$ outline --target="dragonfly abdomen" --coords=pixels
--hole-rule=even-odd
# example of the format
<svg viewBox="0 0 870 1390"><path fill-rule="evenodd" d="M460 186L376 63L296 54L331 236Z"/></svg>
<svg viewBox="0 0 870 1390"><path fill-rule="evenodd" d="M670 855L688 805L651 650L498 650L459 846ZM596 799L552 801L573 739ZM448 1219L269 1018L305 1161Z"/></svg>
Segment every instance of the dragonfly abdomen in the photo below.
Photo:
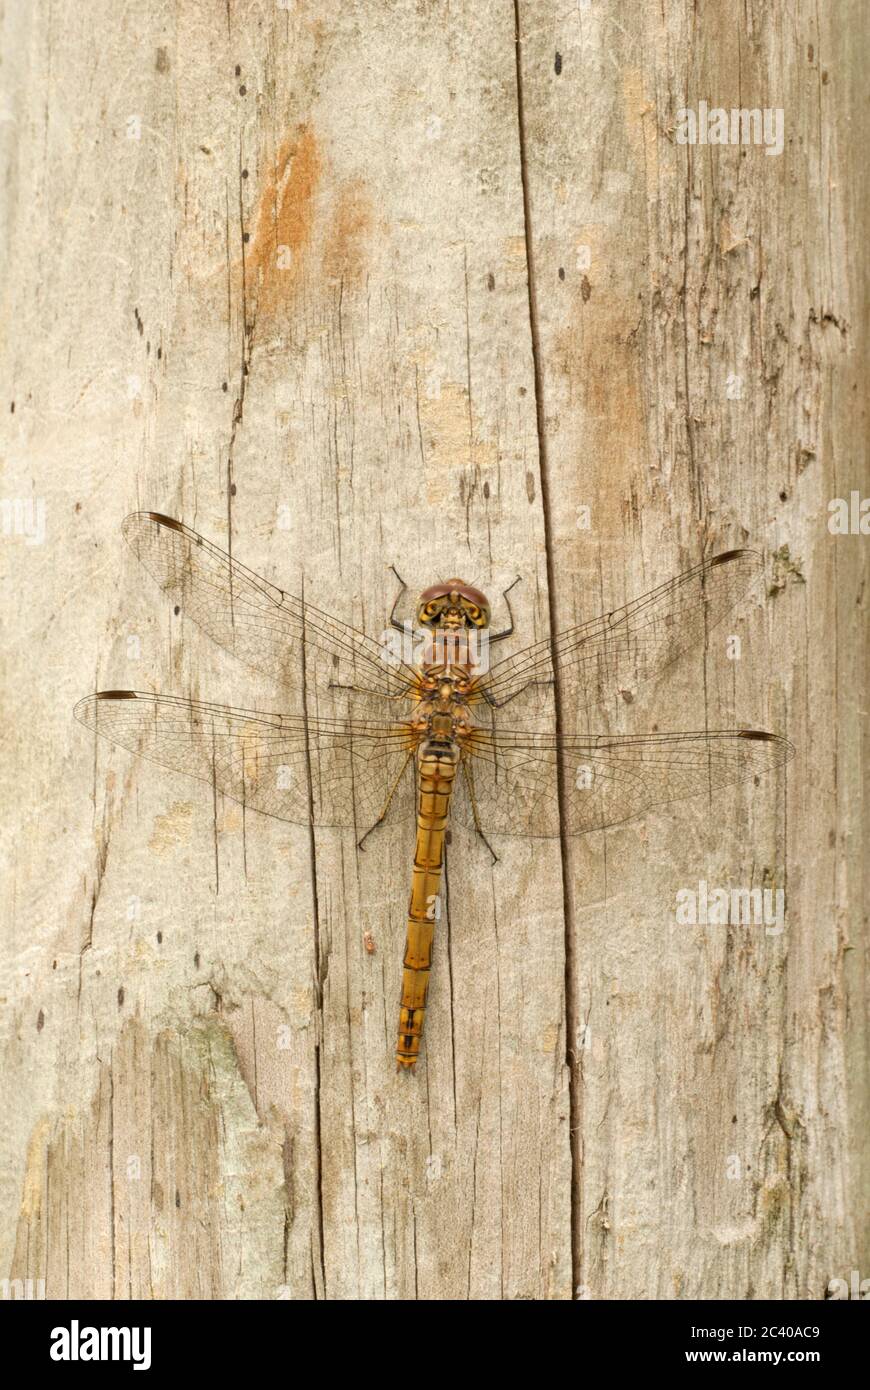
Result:
<svg viewBox="0 0 870 1390"><path fill-rule="evenodd" d="M451 795L460 754L456 743L431 740L422 743L417 753L419 781L416 841L404 961L397 1055L398 1067L411 1069L418 1058L424 1023L435 925L440 915L439 907L445 833Z"/></svg>

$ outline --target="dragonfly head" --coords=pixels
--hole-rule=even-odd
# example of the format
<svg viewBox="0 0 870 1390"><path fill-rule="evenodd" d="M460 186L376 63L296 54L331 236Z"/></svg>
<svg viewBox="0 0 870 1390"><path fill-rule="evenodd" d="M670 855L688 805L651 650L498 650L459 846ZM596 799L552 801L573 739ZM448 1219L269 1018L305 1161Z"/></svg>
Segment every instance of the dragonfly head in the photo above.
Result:
<svg viewBox="0 0 870 1390"><path fill-rule="evenodd" d="M490 609L488 600L483 593L456 577L431 586L420 595L417 608L417 619L421 625L432 630L462 630L466 629L483 630L490 624Z"/></svg>

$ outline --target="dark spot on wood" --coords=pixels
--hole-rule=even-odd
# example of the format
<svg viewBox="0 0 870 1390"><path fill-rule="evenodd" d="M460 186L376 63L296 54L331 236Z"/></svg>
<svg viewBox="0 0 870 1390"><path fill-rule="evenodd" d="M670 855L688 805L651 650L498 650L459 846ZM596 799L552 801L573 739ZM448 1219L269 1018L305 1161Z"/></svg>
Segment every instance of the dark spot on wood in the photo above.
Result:
<svg viewBox="0 0 870 1390"><path fill-rule="evenodd" d="M592 288L588 278L584 275L581 281L581 295L584 303L588 302L592 293Z"/></svg>
<svg viewBox="0 0 870 1390"><path fill-rule="evenodd" d="M162 347L158 347L157 352L157 359L160 360L162 359Z"/></svg>
<svg viewBox="0 0 870 1390"><path fill-rule="evenodd" d="M56 959L54 959L52 965L52 969L55 970L57 969L57 965L58 963Z"/></svg>
<svg viewBox="0 0 870 1390"><path fill-rule="evenodd" d="M158 944L162 944L163 936L162 932L158 930L156 937Z"/></svg>
<svg viewBox="0 0 870 1390"><path fill-rule="evenodd" d="M150 340L146 340L146 355L150 355Z"/></svg>
<svg viewBox="0 0 870 1390"><path fill-rule="evenodd" d="M559 267L558 274L560 281L565 281L566 275L564 267Z"/></svg>
<svg viewBox="0 0 870 1390"><path fill-rule="evenodd" d="M223 381L222 384L221 388L223 392L227 392L228 389L228 385L226 381Z"/></svg>
<svg viewBox="0 0 870 1390"><path fill-rule="evenodd" d="M38 1013L36 1024L37 1031L42 1031L45 1021L44 1011L41 1008Z"/></svg>
<svg viewBox="0 0 870 1390"><path fill-rule="evenodd" d="M125 994L123 986L119 988L117 994L117 1002L119 1007L123 1007L124 1002Z"/></svg>
<svg viewBox="0 0 870 1390"><path fill-rule="evenodd" d="M211 152L210 148L200 144L200 151L207 155L211 156Z"/></svg>
<svg viewBox="0 0 870 1390"><path fill-rule="evenodd" d="M525 480L526 486L527 497L530 504L534 502L536 493L534 473L527 471Z"/></svg>
<svg viewBox="0 0 870 1390"><path fill-rule="evenodd" d="M823 85L827 85L829 79L829 75L827 70L823 70L821 76L821 80Z"/></svg>
<svg viewBox="0 0 870 1390"><path fill-rule="evenodd" d="M452 833L450 829L445 830L445 844L450 845L452 842Z"/></svg>
<svg viewBox="0 0 870 1390"><path fill-rule="evenodd" d="M180 1208L181 1204L181 1198L180 1193L178 1189L176 1189L175 1196L175 1204L176 1208Z"/></svg>
<svg viewBox="0 0 870 1390"><path fill-rule="evenodd" d="M786 502L788 499L788 495L787 491L783 489L779 494L779 498L781 502Z"/></svg>
<svg viewBox="0 0 870 1390"><path fill-rule="evenodd" d="M732 1124L737 1123L737 1115L732 1116Z"/></svg>
<svg viewBox="0 0 870 1390"><path fill-rule="evenodd" d="M495 288L495 276L491 271L487 276L487 287L489 291L493 291Z"/></svg>
<svg viewBox="0 0 870 1390"><path fill-rule="evenodd" d="M247 91L246 87L243 83L239 88L239 93L241 96L245 96Z"/></svg>
<svg viewBox="0 0 870 1390"><path fill-rule="evenodd" d="M519 389L519 395L524 397L527 393L527 388L522 385Z"/></svg>
<svg viewBox="0 0 870 1390"><path fill-rule="evenodd" d="M199 969L200 965L200 955L198 951L194 955L194 964L196 969Z"/></svg>
<svg viewBox="0 0 870 1390"><path fill-rule="evenodd" d="M134 315L138 331L141 337L144 331L144 325L138 310L138 306L134 310Z"/></svg>
<svg viewBox="0 0 870 1390"><path fill-rule="evenodd" d="M180 613L180 607L179 605L175 605L173 611L177 617Z"/></svg>
<svg viewBox="0 0 870 1390"><path fill-rule="evenodd" d="M244 181L249 177L249 173L246 167L241 172L241 177Z"/></svg>
<svg viewBox="0 0 870 1390"><path fill-rule="evenodd" d="M14 414L15 410L15 403L13 400L10 405L10 413Z"/></svg>
<svg viewBox="0 0 870 1390"><path fill-rule="evenodd" d="M558 52L555 53L555 72L557 76L562 74L563 63L562 55Z"/></svg>
<svg viewBox="0 0 870 1390"><path fill-rule="evenodd" d="M169 71L170 63L167 49L164 47L158 47L156 54L155 68L157 72L164 74Z"/></svg>
<svg viewBox="0 0 870 1390"><path fill-rule="evenodd" d="M235 67L235 74L237 77L240 76L241 72L241 66L237 64Z"/></svg>
<svg viewBox="0 0 870 1390"><path fill-rule="evenodd" d="M814 46L811 44L808 45L807 54L808 62L812 64L814 57Z"/></svg>
<svg viewBox="0 0 870 1390"><path fill-rule="evenodd" d="M483 491L484 498L487 499L490 497L490 487L488 482L484 482Z"/></svg>
<svg viewBox="0 0 870 1390"><path fill-rule="evenodd" d="M243 241L246 245L250 240L250 233L246 231L243 235Z"/></svg>
<svg viewBox="0 0 870 1390"><path fill-rule="evenodd" d="M81 511L82 506L81 502L77 502L74 509L77 514Z"/></svg>
<svg viewBox="0 0 870 1390"><path fill-rule="evenodd" d="M231 483L229 491L230 491L230 495L234 497L237 491L236 483Z"/></svg>

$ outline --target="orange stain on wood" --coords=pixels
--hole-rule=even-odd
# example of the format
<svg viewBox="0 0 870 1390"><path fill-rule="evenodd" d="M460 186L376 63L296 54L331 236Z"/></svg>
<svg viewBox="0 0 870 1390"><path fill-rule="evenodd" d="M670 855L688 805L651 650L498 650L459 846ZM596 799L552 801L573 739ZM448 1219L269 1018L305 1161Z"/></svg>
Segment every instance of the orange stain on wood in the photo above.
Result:
<svg viewBox="0 0 870 1390"><path fill-rule="evenodd" d="M572 290L565 298L564 317L555 337L553 365L567 383L568 401L562 428L572 431L572 446L580 457L587 452L604 459L612 485L610 495L614 508L622 506L621 498L630 494L630 482L646 458L646 412L640 374L637 342L638 316L636 301L614 294L594 262L587 273L575 271ZM577 505L585 500L577 493Z"/></svg>
<svg viewBox="0 0 870 1390"><path fill-rule="evenodd" d="M323 259L324 272L328 278L353 283L360 281L365 258L365 243L373 222L371 202L362 180L354 180L343 185L338 192L331 230L327 241Z"/></svg>
<svg viewBox="0 0 870 1390"><path fill-rule="evenodd" d="M310 126L304 125L286 139L277 152L261 190L253 222L254 231L245 250L245 272L248 292L258 318L273 316L292 301L310 250L324 165L318 142ZM366 261L366 244L375 222L371 198L362 179L352 179L335 189L331 208L321 210L321 224L328 223L326 231L319 234L324 244L320 270L325 281L342 281L347 285L359 284Z"/></svg>
<svg viewBox="0 0 870 1390"><path fill-rule="evenodd" d="M245 255L246 276L259 314L273 312L290 296L298 278L311 236L315 211L315 199L322 163L316 139L310 126L303 126L285 141L277 154L260 196L255 221L255 231Z"/></svg>

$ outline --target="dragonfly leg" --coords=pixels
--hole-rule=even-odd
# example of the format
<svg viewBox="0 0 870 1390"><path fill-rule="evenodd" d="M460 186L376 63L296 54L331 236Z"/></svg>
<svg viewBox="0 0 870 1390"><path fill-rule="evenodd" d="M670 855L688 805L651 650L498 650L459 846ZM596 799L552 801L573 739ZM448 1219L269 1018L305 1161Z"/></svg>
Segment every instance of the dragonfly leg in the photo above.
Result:
<svg viewBox="0 0 870 1390"><path fill-rule="evenodd" d="M522 576L517 576L513 583L504 590L502 596L507 607L510 621L510 626L498 633L493 633L489 635L489 643L500 641L512 635L514 631L514 618L508 595L513 588L520 582Z"/></svg>
<svg viewBox="0 0 870 1390"><path fill-rule="evenodd" d="M402 598L408 587L394 566L390 565L393 573L401 586L400 590L394 602L390 616L390 622L392 626L400 631L404 631L404 624L395 617L396 610Z"/></svg>
<svg viewBox="0 0 870 1390"><path fill-rule="evenodd" d="M395 793L407 768L408 764L414 756L414 751L410 751L407 756L397 777L390 791L385 804L379 816L358 842L358 850L364 850L364 842L373 832L385 820Z"/></svg>
<svg viewBox="0 0 870 1390"><path fill-rule="evenodd" d="M492 856L493 864L500 862L483 831L480 825L473 780L473 776L467 762L462 762L463 773L469 793L475 829L477 833Z"/></svg>
<svg viewBox="0 0 870 1390"><path fill-rule="evenodd" d="M339 689L345 691L367 695L376 695L380 698L389 700L396 699L403 699L407 698L405 694L388 694L368 687L339 682L329 682L328 689Z"/></svg>
<svg viewBox="0 0 870 1390"><path fill-rule="evenodd" d="M503 700L496 700L485 688L480 691L488 703L494 708L502 708L523 693L532 686L541 687L552 687L555 683L554 678L546 681L531 681Z"/></svg>

